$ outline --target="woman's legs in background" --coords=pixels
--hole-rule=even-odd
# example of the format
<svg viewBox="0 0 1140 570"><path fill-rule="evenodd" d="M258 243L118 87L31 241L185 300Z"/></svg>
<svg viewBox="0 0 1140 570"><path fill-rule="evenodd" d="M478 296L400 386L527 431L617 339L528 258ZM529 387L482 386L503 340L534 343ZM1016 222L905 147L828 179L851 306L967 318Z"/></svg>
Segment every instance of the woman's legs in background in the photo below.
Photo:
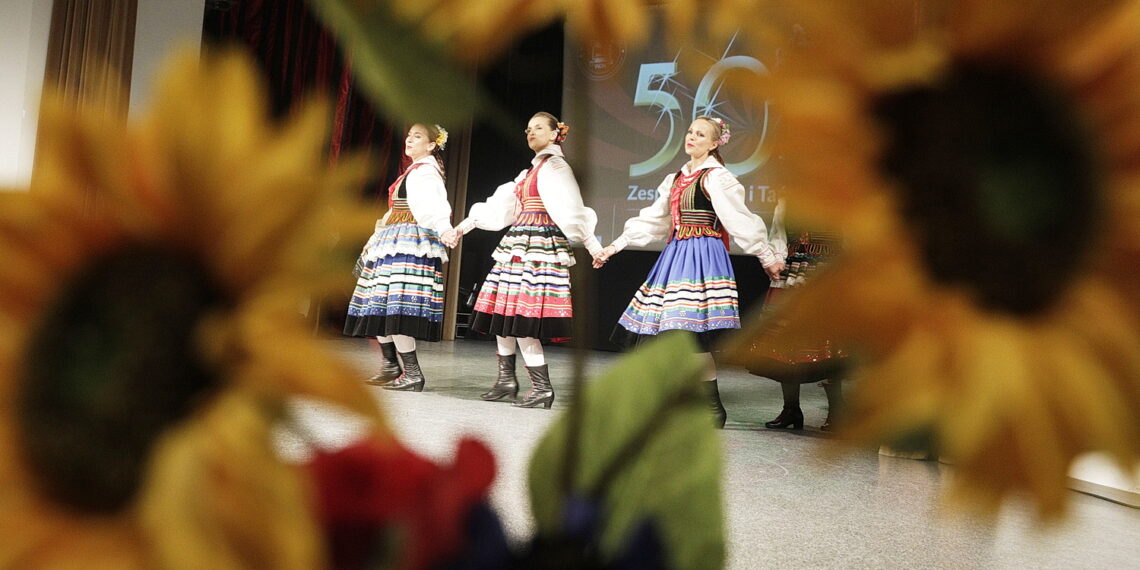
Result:
<svg viewBox="0 0 1140 570"><path fill-rule="evenodd" d="M833 424L843 413L844 402L842 394L842 379L829 379L821 382L822 387L824 388L828 403L828 414L826 420L820 429L823 431L830 431L834 428Z"/></svg>
<svg viewBox="0 0 1140 570"><path fill-rule="evenodd" d="M780 382L783 399L783 408L780 414L773 420L765 423L765 427L776 429L790 428L797 429L802 429L804 420L802 411L799 404L800 386L799 382Z"/></svg>

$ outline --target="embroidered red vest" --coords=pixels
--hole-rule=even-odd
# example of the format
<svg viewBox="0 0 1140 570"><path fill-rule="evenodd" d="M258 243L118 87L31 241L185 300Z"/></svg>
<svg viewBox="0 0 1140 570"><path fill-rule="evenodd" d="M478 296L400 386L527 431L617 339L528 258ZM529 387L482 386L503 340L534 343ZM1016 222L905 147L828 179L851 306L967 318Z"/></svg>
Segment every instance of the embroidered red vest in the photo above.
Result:
<svg viewBox="0 0 1140 570"><path fill-rule="evenodd" d="M522 205L521 210L514 223L516 225L554 225L538 192L538 171L554 155L546 155L528 171L526 175L516 186L515 190L516 196Z"/></svg>

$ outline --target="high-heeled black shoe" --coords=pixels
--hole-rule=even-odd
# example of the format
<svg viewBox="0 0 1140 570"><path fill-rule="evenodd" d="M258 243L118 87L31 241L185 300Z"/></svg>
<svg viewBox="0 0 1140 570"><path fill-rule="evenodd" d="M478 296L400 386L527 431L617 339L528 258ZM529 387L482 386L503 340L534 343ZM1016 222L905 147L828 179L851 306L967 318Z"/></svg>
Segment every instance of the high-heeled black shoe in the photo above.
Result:
<svg viewBox="0 0 1140 570"><path fill-rule="evenodd" d="M483 400L490 401L496 401L508 397L513 400L517 397L518 389L518 385L516 373L516 354L509 355L497 355L498 359L498 377L494 385L486 392L480 396Z"/></svg>
<svg viewBox="0 0 1140 570"><path fill-rule="evenodd" d="M803 428L804 423L804 419L802 411L798 406L791 408L785 407L777 417L773 420L765 423L765 428L778 429L784 429L789 428L799 430Z"/></svg>
<svg viewBox="0 0 1140 570"><path fill-rule="evenodd" d="M415 350L405 353L400 353L400 357L403 362L403 374L391 383L382 386L382 388L389 390L422 392L425 383L425 379L418 363L418 359Z"/></svg>
<svg viewBox="0 0 1140 570"><path fill-rule="evenodd" d="M382 365L379 372L365 381L369 385L384 386L390 384L400 377L403 372L398 359L394 342L385 343L381 341L380 346L382 354Z"/></svg>
<svg viewBox="0 0 1140 570"><path fill-rule="evenodd" d="M516 407L529 408L542 407L549 410L552 406L555 396L549 376L548 365L535 366L537 367L526 366L532 385L532 389L522 398L512 405Z"/></svg>

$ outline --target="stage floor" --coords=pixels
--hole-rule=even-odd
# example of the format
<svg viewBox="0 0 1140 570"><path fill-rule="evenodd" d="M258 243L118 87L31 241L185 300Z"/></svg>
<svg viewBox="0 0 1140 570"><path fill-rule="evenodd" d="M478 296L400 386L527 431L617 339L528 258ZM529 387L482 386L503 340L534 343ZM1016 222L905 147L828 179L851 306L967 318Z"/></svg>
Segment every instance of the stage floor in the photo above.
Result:
<svg viewBox="0 0 1140 570"><path fill-rule="evenodd" d="M1057 527L1038 528L1023 505L1009 504L991 525L957 515L939 516L938 499L952 469L939 463L880 456L874 448L837 456L825 452L826 436L817 430L827 414L823 390L812 384L803 385L801 399L808 429L799 432L765 429L762 424L779 414L781 403L779 384L738 370L720 370L720 388L730 418L722 437L725 461L724 494L729 569L774 568L1138 568L1136 538L1140 533L1140 510L1072 492L1070 517ZM388 392L376 387L373 391L405 444L426 456L447 461L461 436L474 436L488 445L496 456L498 471L491 498L511 538L524 537L532 528L525 491L526 465L532 449L551 421L569 404L566 388L572 369L571 349L559 346L547 347L546 356L557 395L553 410L517 409L503 402L484 402L478 398L495 378L494 342L463 340L420 344L418 352L428 382L423 393ZM334 446L350 441L361 428L354 419L327 407L302 401L295 406L302 425L322 445ZM328 340L330 347L360 369L362 381L378 369L379 351L363 339ZM285 455L301 459L308 448L297 436L283 433L278 440ZM599 371L619 357L618 353L590 351L587 371ZM526 377L519 357L520 382Z"/></svg>

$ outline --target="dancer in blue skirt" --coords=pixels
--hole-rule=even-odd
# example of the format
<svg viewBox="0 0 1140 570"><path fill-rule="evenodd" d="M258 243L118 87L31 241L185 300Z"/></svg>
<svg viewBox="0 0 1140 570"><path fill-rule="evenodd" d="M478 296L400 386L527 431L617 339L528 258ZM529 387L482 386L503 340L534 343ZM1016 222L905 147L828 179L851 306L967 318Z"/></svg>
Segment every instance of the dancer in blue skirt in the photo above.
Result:
<svg viewBox="0 0 1140 570"><path fill-rule="evenodd" d="M685 149L690 158L680 171L665 178L659 187L657 201L626 222L623 233L594 258L594 267L600 267L613 255L629 245L642 246L655 239L668 239L668 244L615 327L613 340L628 345L669 330L686 330L696 334L706 361L710 405L717 427L723 427L727 416L720 399L710 348L719 333L741 327L735 278L728 252L728 242L730 235L745 252L757 256L770 278L777 279L785 265L770 246L764 221L746 208L744 188L725 167L717 148L729 142L730 132L723 119L703 116L693 121L686 134Z"/></svg>
<svg viewBox="0 0 1140 570"><path fill-rule="evenodd" d="M380 371L366 382L388 389L422 391L425 381L416 353L416 340L439 341L442 335L443 305L443 286L442 265L447 259L446 249L440 240L440 235L452 229L451 212L445 189L441 153L447 139L447 132L438 125L415 124L409 129L405 141L405 154L413 161L389 188L388 211L377 223L375 231L365 246L358 263L360 273L349 307L343 334L378 338L384 359Z"/></svg>

